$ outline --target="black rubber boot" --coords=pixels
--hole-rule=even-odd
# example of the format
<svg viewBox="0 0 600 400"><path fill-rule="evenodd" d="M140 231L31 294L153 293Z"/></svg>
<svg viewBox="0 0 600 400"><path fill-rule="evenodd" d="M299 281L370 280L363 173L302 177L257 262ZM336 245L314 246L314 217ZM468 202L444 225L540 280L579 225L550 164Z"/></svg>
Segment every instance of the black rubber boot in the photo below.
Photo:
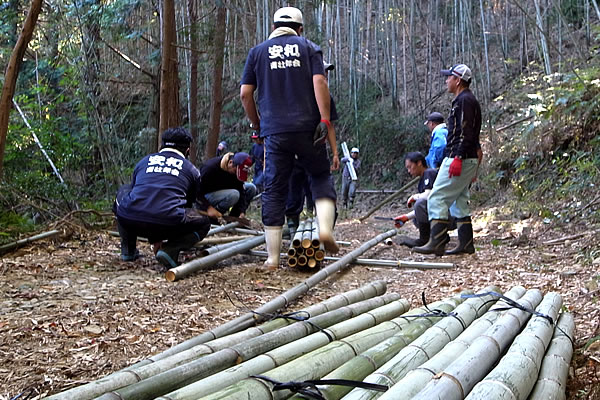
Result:
<svg viewBox="0 0 600 400"><path fill-rule="evenodd" d="M178 238L168 240L167 242L163 244L161 248L156 255L156 259L168 269L177 267L178 263L178 259L180 251L188 249L192 247L200 240L200 236L195 231Z"/></svg>
<svg viewBox="0 0 600 400"><path fill-rule="evenodd" d="M434 254L438 256L441 256L445 254L445 249L446 245L449 241L448 230L449 220L443 220L435 219L430 221L430 229L431 231L429 241L423 246L417 247L413 247L413 251L423 254Z"/></svg>
<svg viewBox="0 0 600 400"><path fill-rule="evenodd" d="M299 224L299 216L287 216L287 226L288 224L290 238L293 238L298 228Z"/></svg>
<svg viewBox="0 0 600 400"><path fill-rule="evenodd" d="M121 248L121 259L124 261L135 261L139 256L139 252L136 247L137 236L127 231L117 220L117 228L120 236Z"/></svg>
<svg viewBox="0 0 600 400"><path fill-rule="evenodd" d="M459 243L455 248L445 252L446 255L465 254L473 254L475 250L473 242L473 234L471 216L461 218L457 218L457 223L458 237Z"/></svg>
<svg viewBox="0 0 600 400"><path fill-rule="evenodd" d="M399 243L411 248L425 245L428 241L430 236L430 231L431 231L429 223L421 223L418 228L419 230L419 238L415 239L406 237Z"/></svg>

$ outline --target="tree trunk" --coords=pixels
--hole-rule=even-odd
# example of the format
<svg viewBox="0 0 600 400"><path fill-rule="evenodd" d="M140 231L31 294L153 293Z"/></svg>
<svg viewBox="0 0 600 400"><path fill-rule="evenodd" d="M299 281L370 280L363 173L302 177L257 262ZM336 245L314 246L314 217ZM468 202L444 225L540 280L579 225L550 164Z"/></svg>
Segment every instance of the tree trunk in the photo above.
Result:
<svg viewBox="0 0 600 400"><path fill-rule="evenodd" d="M217 14L215 22L215 35L213 39L214 46L213 49L214 56L213 63L213 73L212 96L208 135L205 150L205 157L210 158L214 157L216 153L217 144L219 137L221 117L223 102L223 92L222 88L223 72L223 61L225 41L225 23L227 10L223 5L217 8Z"/></svg>
<svg viewBox="0 0 600 400"><path fill-rule="evenodd" d="M14 95L20 66L25 52L32 37L33 33L42 5L42 0L32 0L32 2L25 21L20 35L14 48L5 73L4 85L0 99L0 178L2 177L3 171L3 161L6 143L10 111L12 106L12 99Z"/></svg>
<svg viewBox="0 0 600 400"><path fill-rule="evenodd" d="M190 61L189 74L189 100L188 112L190 132L193 139L190 149L190 161L196 165L198 134L198 113L197 109L198 85L198 52L196 51L198 47L198 40L196 24L197 13L195 7L195 0L188 0L188 15L190 23L189 32L189 38L191 50L189 57Z"/></svg>
<svg viewBox="0 0 600 400"><path fill-rule="evenodd" d="M161 34L162 38L161 65L160 98L159 147L160 145L160 137L165 130L172 127L176 127L180 125L179 105L179 98L178 91L179 87L177 57L176 40L176 30L174 0L162 0L161 15Z"/></svg>

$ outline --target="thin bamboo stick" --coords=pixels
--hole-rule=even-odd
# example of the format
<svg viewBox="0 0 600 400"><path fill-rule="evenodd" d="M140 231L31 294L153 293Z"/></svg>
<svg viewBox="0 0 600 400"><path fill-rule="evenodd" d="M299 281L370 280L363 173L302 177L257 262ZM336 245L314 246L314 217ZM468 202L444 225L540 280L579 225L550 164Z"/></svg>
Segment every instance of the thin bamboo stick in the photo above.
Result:
<svg viewBox="0 0 600 400"><path fill-rule="evenodd" d="M205 238L195 244L195 246L208 245L221 244L233 242L237 242L242 241L248 239L254 239L258 236L248 235L236 235L234 236L229 236L215 237Z"/></svg>
<svg viewBox="0 0 600 400"><path fill-rule="evenodd" d="M574 335L575 327L573 315L570 313L562 313L555 328L553 338L550 344L543 360L536 384L529 396L529 400L565 400L568 374L570 362L573 354Z"/></svg>
<svg viewBox="0 0 600 400"><path fill-rule="evenodd" d="M241 223L237 222L233 222L222 226L218 226L214 228L210 229L206 236L210 236L214 235L218 233L227 232L239 227Z"/></svg>
<svg viewBox="0 0 600 400"><path fill-rule="evenodd" d="M60 232L57 230L53 230L45 232L30 237L13 242L0 246L0 253L3 253L9 250L11 250L25 244L57 235Z"/></svg>
<svg viewBox="0 0 600 400"><path fill-rule="evenodd" d="M387 197L370 210L363 216L359 218L359 221L362 222L372 215L375 212L385 205L398 197L415 184L417 183L420 178L418 177L413 179L406 184L398 190L393 194Z"/></svg>

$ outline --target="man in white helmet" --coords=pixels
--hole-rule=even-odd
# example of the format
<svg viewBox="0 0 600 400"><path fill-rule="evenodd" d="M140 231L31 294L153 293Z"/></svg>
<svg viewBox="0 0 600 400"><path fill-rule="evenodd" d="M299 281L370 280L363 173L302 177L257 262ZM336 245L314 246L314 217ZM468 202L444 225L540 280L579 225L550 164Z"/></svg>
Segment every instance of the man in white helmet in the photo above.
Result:
<svg viewBox="0 0 600 400"><path fill-rule="evenodd" d="M344 166L342 176L342 190L343 208L353 208L357 185L358 181L352 179L350 172L350 164L351 162L357 175L361 165L361 161L359 158L359 148L353 147L350 153L350 157L345 157L340 160Z"/></svg>
<svg viewBox="0 0 600 400"><path fill-rule="evenodd" d="M259 132L265 141L265 162L262 216L265 232L268 257L264 267L274 269L278 267L283 225L285 221L285 206L290 178L296 157L309 176L319 225L320 238L328 252L335 253L339 250L333 235L336 195L334 186L330 179L331 169L336 170L339 166L334 127L331 122L330 95L324 69L322 51L317 45L301 36L303 29L303 18L300 10L293 7L283 7L276 11L274 17L274 29L267 40L251 49L247 58L241 81L240 97L251 128ZM332 164L330 164L325 142L330 144L333 155ZM254 96L256 90L256 102Z"/></svg>

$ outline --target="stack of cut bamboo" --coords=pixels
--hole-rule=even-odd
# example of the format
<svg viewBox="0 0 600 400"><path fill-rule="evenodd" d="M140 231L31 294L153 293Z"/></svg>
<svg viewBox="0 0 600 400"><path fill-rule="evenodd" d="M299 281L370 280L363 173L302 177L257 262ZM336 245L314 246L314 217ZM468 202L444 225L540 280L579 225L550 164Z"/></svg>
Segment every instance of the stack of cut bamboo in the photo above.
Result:
<svg viewBox="0 0 600 400"><path fill-rule="evenodd" d="M516 286L502 296L497 286L486 287L475 294L467 291L409 310L409 302L393 292L387 294L385 281L376 281L362 287L336 296L302 310L294 318L303 316L307 319L277 318L256 327L233 329L216 329L136 364L98 380L49 397L53 399L145 400L226 399L230 400L304 398L290 390L291 385L280 387L277 383L342 379L379 385L385 393L372 389L324 383L303 388L328 399L523 399L564 399L569 365L573 349L574 324L570 313L559 313L563 303L560 295Z"/></svg>
<svg viewBox="0 0 600 400"><path fill-rule="evenodd" d="M308 219L300 222L298 228L292 238L288 251L288 265L291 267L305 267L314 268L320 266L320 262L324 260L325 256L324 245L320 242L318 225L316 219Z"/></svg>

